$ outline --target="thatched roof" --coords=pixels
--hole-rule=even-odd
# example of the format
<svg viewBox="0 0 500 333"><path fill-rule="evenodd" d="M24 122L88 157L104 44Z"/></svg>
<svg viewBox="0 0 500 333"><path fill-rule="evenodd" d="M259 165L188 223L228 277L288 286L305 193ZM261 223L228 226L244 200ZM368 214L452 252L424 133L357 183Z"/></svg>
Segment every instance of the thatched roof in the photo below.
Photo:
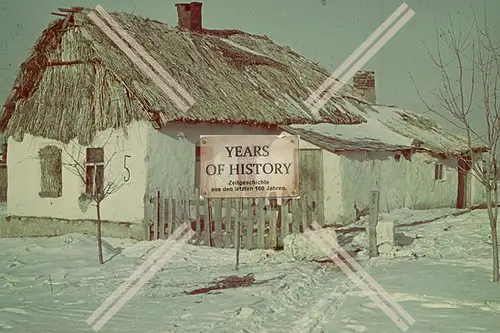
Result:
<svg viewBox="0 0 500 333"><path fill-rule="evenodd" d="M344 103L338 102L339 107L344 107L355 113L360 113L367 121L361 124L349 125L320 124L306 125L294 125L281 127L291 134L300 135L302 139L328 151L339 153L349 151L403 151L407 150L418 151L424 151L436 156L447 157L469 155L469 149L466 139L431 119L407 110L403 110L398 108L378 105L369 105L357 103ZM476 152L488 151L486 147L476 146L472 148Z"/></svg>
<svg viewBox="0 0 500 333"><path fill-rule="evenodd" d="M63 20L53 20L37 41L28 59L22 64L12 92L5 104L0 123L0 130L20 141L25 133L67 142L76 137L81 144L89 143L97 131L113 128L123 128L133 120L148 120L160 126L173 121L198 122L238 123L273 126L306 123L356 124L365 121L361 116L337 109L334 97L321 111L322 119L313 115L302 103L329 75L327 71L289 49L276 44L266 37L253 35L239 31L205 31L198 33L172 28L163 23L124 13L111 13L112 17L197 101L186 113L177 108L166 94L129 60L125 55L87 16L89 9L74 14L73 24L62 30Z"/></svg>

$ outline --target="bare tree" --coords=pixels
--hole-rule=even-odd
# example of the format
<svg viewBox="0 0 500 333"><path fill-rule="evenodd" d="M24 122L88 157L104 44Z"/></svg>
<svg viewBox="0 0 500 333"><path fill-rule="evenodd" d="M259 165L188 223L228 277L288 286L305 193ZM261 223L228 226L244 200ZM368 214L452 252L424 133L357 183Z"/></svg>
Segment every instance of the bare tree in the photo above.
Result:
<svg viewBox="0 0 500 333"><path fill-rule="evenodd" d="M64 150L70 161L64 164L65 168L79 178L84 186L85 190L79 198L80 202L93 202L96 208L97 226L98 256L100 265L104 263L102 249L102 231L101 206L104 199L117 192L126 182L109 177L109 165L115 156L115 151L105 162L103 153L102 154L102 163L88 161L88 154L86 160L82 161L82 147L78 147L78 153L70 152L65 145ZM97 147L103 152L104 147L109 140L109 138L101 147ZM89 166L91 167L89 171Z"/></svg>
<svg viewBox="0 0 500 333"><path fill-rule="evenodd" d="M490 225L493 260L493 281L500 281L498 250L498 237L497 230L499 195L498 190L497 156L500 140L500 104L499 100L500 60L500 45L492 38L495 27L490 28L486 21L480 24L474 13L474 21L464 34L461 25L457 30L450 17L450 29L436 31L437 48L434 54L426 47L432 61L437 68L441 76L441 84L440 88L432 92L437 101L437 107L432 107L420 96L429 111L444 118L459 128L466 134L467 149L461 161L465 161L466 168L484 187L486 193L487 209ZM470 123L474 116L483 118L487 133L478 133ZM488 148L480 154L480 147ZM445 53L442 47L445 44Z"/></svg>

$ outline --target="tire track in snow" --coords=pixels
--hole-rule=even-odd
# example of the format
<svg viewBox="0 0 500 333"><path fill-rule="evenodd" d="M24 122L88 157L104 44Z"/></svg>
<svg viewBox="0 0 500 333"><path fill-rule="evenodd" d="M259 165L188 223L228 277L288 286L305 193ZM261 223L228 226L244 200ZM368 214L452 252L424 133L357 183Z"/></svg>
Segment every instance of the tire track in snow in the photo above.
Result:
<svg viewBox="0 0 500 333"><path fill-rule="evenodd" d="M347 279L339 272L327 267L305 262L301 268L297 267L297 263L277 265L273 270L273 274L285 273L285 278L275 286L270 285L252 286L246 292L257 299L254 303L238 307L233 313L205 332L212 333L233 332L239 329L240 332L278 331L280 332L291 331L294 319L304 319L304 325L307 329L299 332L314 332L315 327L320 325L327 317L333 316L343 302L343 285ZM318 299L323 301L318 310L311 314L311 307L318 303ZM308 317L314 318L310 321ZM332 286L335 287L332 293Z"/></svg>

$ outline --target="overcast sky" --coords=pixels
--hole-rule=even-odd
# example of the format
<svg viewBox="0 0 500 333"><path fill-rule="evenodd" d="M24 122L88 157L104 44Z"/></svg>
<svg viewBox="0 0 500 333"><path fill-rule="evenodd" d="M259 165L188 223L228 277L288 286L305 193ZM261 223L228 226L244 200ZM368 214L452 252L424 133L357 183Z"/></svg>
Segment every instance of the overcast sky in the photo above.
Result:
<svg viewBox="0 0 500 333"><path fill-rule="evenodd" d="M295 51L320 64L332 72L394 11L404 2L399 0L211 0L203 2L203 24L205 28L220 29L238 29L257 34L265 34L278 44L291 47ZM376 71L377 102L398 106L423 113L426 109L416 91L409 74L413 75L424 97L430 101L434 100L429 91L440 86L440 76L428 56L423 43L433 48L436 44L435 28L447 28L449 15L454 22L461 22L465 26L471 25L472 9L481 17L486 4L490 24L497 23L500 10L500 0L406 0L407 5L417 13L368 63L363 69ZM60 7L78 6L94 7L99 3L107 11L124 11L152 18L173 25L177 24L175 4L181 1L163 0L103 0L99 1L79 0L0 0L0 92L3 102L11 87L19 65L25 60L33 44L50 21L57 18L49 13ZM481 127L481 118L478 114L475 124Z"/></svg>

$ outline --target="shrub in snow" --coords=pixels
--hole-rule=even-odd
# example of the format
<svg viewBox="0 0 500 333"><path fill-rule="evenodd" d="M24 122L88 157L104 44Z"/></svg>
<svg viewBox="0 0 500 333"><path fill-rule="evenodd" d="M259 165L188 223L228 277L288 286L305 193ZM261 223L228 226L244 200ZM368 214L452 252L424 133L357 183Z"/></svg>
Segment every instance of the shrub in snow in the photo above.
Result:
<svg viewBox="0 0 500 333"><path fill-rule="evenodd" d="M300 233L291 234L284 238L284 253L292 258L296 260L319 260L327 258L332 253L325 253L313 240L308 234ZM337 236L335 230L332 228L324 228L316 231L308 231L313 235L321 237L324 243L330 244L332 238L337 243ZM333 251L333 247L329 247L329 251Z"/></svg>

